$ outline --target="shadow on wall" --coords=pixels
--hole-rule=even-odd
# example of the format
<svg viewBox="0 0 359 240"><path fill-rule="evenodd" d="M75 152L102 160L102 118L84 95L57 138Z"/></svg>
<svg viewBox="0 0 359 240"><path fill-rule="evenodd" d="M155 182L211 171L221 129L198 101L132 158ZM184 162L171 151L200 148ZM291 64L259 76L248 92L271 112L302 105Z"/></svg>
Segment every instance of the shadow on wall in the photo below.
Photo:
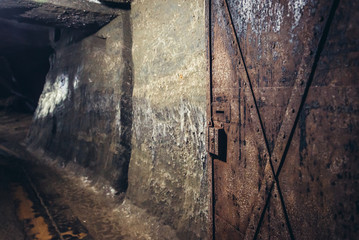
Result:
<svg viewBox="0 0 359 240"><path fill-rule="evenodd" d="M133 70L132 47L132 31L130 23L131 21L129 12L126 14L124 14L124 18L122 22L123 26L124 38L125 46L123 50L123 57L125 66L123 71L124 76L121 88L120 112L121 126L120 143L124 148L124 150L121 157L123 161L120 165L120 169L122 169L122 173L118 179L116 186L119 192L126 192L128 185L128 172L132 149L131 141L132 137L133 111L133 103L132 99L133 95L133 75L132 68Z"/></svg>

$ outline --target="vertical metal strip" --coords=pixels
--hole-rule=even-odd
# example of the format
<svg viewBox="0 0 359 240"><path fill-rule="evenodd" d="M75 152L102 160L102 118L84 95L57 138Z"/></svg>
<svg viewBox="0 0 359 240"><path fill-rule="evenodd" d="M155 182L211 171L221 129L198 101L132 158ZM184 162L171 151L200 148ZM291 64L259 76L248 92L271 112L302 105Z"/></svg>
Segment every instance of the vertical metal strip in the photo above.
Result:
<svg viewBox="0 0 359 240"><path fill-rule="evenodd" d="M212 81L212 28L212 0L207 0L207 15L208 13L207 22L208 35L207 48L208 53L209 73L209 81L208 85L207 85L209 89L207 90L209 97L208 102L208 106L209 110L207 110L207 115L208 113L207 119L208 127L213 126L213 116L212 103L213 99L212 86L213 86ZM210 225L211 229L210 234L212 235L212 239L215 240L215 200L214 165L214 160L212 156L208 153L207 155L210 162L210 166L209 173L211 177L210 184L211 197L210 201L211 221ZM207 129L207 139L209 139L209 132Z"/></svg>
<svg viewBox="0 0 359 240"><path fill-rule="evenodd" d="M209 66L209 99L210 97L209 102L210 111L209 109L210 114L210 118L208 122L209 127L210 126L213 126L213 111L212 107L213 97L213 93L212 86L213 88L212 79L212 75L213 77L212 70L212 61L213 57L212 48L212 0L208 0L208 28L209 26L208 33L208 38Z"/></svg>

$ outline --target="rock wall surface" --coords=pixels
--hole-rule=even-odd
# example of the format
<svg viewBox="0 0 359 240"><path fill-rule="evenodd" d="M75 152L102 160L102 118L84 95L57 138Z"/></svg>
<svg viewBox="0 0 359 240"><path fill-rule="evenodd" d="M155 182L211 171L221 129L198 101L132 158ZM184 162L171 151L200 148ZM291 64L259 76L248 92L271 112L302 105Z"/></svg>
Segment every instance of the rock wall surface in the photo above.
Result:
<svg viewBox="0 0 359 240"><path fill-rule="evenodd" d="M206 90L207 74L205 24L205 1L201 0L186 1L182 0L133 1L131 9L133 40L134 81L133 102L133 127L132 150L129 172L129 188L126 196L136 204L147 209L153 214L160 217L177 230L179 237L183 239L195 239L204 238L206 227L208 211L207 206L208 202L207 165L205 144Z"/></svg>
<svg viewBox="0 0 359 240"><path fill-rule="evenodd" d="M106 179L121 192L126 190L128 165L131 149L129 145L131 137L132 109L132 77L131 37L129 11L122 11L116 19L96 33L81 40L84 33L80 31L63 31L60 40L54 43L55 54L50 59L50 69L28 137L29 148L33 150L43 149L51 158L57 158L62 165L74 163L88 169L95 179Z"/></svg>
<svg viewBox="0 0 359 240"><path fill-rule="evenodd" d="M29 148L33 150L41 150L64 166L80 166L92 175L90 179L108 181L117 191L124 192L128 188L126 198L162 220L177 231L179 238L198 239L205 238L207 232L208 202L207 164L205 143L206 129L206 97L207 71L205 25L205 1L163 0L159 1L136 1L132 3L131 12L125 11L109 24L96 33L81 40L82 32L63 31L59 41L53 43L56 54L51 58L51 66L28 137Z"/></svg>

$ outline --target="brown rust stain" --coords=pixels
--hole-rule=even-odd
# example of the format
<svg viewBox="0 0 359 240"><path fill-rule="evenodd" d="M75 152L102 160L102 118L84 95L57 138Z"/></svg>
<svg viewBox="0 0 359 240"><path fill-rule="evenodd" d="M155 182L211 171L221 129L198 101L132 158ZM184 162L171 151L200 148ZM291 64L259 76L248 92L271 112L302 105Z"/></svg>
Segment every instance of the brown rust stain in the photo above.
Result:
<svg viewBox="0 0 359 240"><path fill-rule="evenodd" d="M61 234L62 237L69 236L75 237L79 239L84 239L87 235L88 234L82 233L77 234L73 233L74 232L70 229L72 228L69 228L69 231L62 233Z"/></svg>
<svg viewBox="0 0 359 240"><path fill-rule="evenodd" d="M33 202L29 199L28 195L22 186L17 184L12 184L12 196L14 200L18 203L17 210L17 215L19 219L24 222L25 231L29 239L36 240L50 240L58 236L55 236L49 232L49 225L45 221L44 217L40 216L38 212L34 210L34 206ZM70 226L67 231L60 233L62 239L68 236L74 237L77 239L83 239L88 236L86 233L74 233Z"/></svg>
<svg viewBox="0 0 359 240"><path fill-rule="evenodd" d="M48 226L42 216L36 216L33 207L33 202L29 199L27 194L24 190L22 186L14 184L12 187L12 193L13 199L19 203L17 210L17 215L19 219L25 223L26 234L33 239L38 240L51 240L53 236L50 235Z"/></svg>

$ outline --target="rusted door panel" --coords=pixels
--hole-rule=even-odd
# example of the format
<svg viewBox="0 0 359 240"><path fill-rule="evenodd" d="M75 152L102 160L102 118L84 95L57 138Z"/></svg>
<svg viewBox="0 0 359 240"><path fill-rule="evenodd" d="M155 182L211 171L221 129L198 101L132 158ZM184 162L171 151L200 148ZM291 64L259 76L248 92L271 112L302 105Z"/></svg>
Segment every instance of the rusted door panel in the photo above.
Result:
<svg viewBox="0 0 359 240"><path fill-rule="evenodd" d="M255 96L264 127L270 151L273 151L274 147L288 102L291 96L290 93L295 85L296 78L303 69L309 72L311 68L310 59L314 58L314 52L317 47L323 26L331 5L331 1L316 1L316 3L308 3L304 9L294 10L296 3L291 3L287 1L274 1L252 2L251 4L245 1L227 1L240 44L243 55ZM248 13L248 5L257 4L259 9ZM300 14L301 18L294 21L295 14ZM262 93L271 92L271 96L267 97ZM248 14L253 14L252 18L248 20ZM265 14L270 11L274 14Z"/></svg>
<svg viewBox="0 0 359 240"><path fill-rule="evenodd" d="M212 53L212 101L211 105L212 109L212 119L214 127L222 127L227 137L226 141L227 149L226 159L221 159L217 156L213 156L214 166L214 192L216 193L214 197L215 201L215 219L217 230L222 232L221 236L225 239L229 239L235 235L240 235L238 214L239 212L237 199L232 199L229 203L228 200L233 196L237 196L239 192L239 186L232 171L236 172L239 167L239 128L238 124L239 120L239 115L233 114L233 119L228 119L228 115L232 116L232 114L227 112L231 110L230 102L239 100L239 87L238 74L236 71L236 63L235 58L239 59L239 51L233 43L235 39L230 30L224 26L228 26L228 20L224 18L222 14L216 10L212 12L213 24L212 28L214 33L212 39ZM221 105L228 105L222 117L217 117L217 107ZM214 2L213 7L218 10L218 6ZM236 138L232 137L231 132L235 132ZM239 109L239 102L236 107ZM239 112L238 110L233 112Z"/></svg>
<svg viewBox="0 0 359 240"><path fill-rule="evenodd" d="M231 240L241 238L243 238L243 234L239 232L238 231L238 230L226 222L226 220L222 219L217 214L215 217L216 224L215 226L216 228L215 232L221 232L220 239L223 240Z"/></svg>
<svg viewBox="0 0 359 240"><path fill-rule="evenodd" d="M216 224L216 234L221 240L227 233L227 228L220 228L225 222L228 226L228 229L237 230L237 236L241 236L244 232L247 226L252 206L259 187L258 184L263 171L261 161L251 161L250 154L258 156L263 154L257 150L265 147L263 138L257 130L257 126L253 126L253 119L251 115L255 114L250 92L245 93L240 88L246 76L244 73L244 68L241 64L239 51L234 30L230 23L230 19L227 11L223 8L222 1L213 1L212 12L213 45L212 50L213 54L212 61L212 92L213 96L212 103L212 117L215 126L222 124L226 133L227 139L227 152L226 161L214 157L215 219L221 219L220 223ZM228 104L230 111L230 120L216 116L216 106L221 105ZM242 134L257 135L259 139L251 138L248 143L241 140ZM240 108L240 103L244 98L248 98L250 103L248 107L242 106ZM241 113L250 120L247 124L240 124ZM246 156L242 157L240 150L243 146L247 149ZM259 141L262 147L257 146ZM253 189L253 191L248 191L245 189ZM224 112L224 116L229 114Z"/></svg>
<svg viewBox="0 0 359 240"><path fill-rule="evenodd" d="M345 219L344 214L350 215L350 209L357 208L358 194L352 190L358 188L358 148L359 96L358 79L359 53L357 41L358 30L357 1L348 1L340 5L338 0L328 1L261 1L211 0L211 9L211 85L211 127L221 128L225 132L226 152L225 160L213 155L214 213L214 238L219 239L318 239L353 238L358 230L353 223L359 222L354 214Z"/></svg>
<svg viewBox="0 0 359 240"><path fill-rule="evenodd" d="M281 202L279 192L275 183L273 188L272 193L268 201L269 201L268 206L265 211L262 222L261 227L258 232L256 239L264 240L271 239L291 239L291 235L287 226L284 213Z"/></svg>
<svg viewBox="0 0 359 240"><path fill-rule="evenodd" d="M279 178L283 192L283 197L287 208L290 221L294 227L293 231L296 236L301 236L301 239L356 239L358 235L358 216L356 211L359 198L357 189L359 176L358 171L359 165L357 161L359 157L358 148L358 127L359 117L358 112L359 106L358 101L359 97L358 88L321 87L313 88L309 92L303 111L300 116L299 122L288 153L287 159L284 164ZM292 190L295 185L295 191Z"/></svg>
<svg viewBox="0 0 359 240"><path fill-rule="evenodd" d="M254 89L254 93L256 97L257 103L258 108L263 122L263 127L265 131L267 137L269 152L272 153L274 148L275 143L285 115L285 111L287 107L288 103L288 99L290 98L292 91L292 87L267 87L263 87Z"/></svg>
<svg viewBox="0 0 359 240"><path fill-rule="evenodd" d="M302 111L299 118L298 124L287 158L280 175L280 181L290 220L292 222L294 234L304 239L357 239L359 233L358 224L359 182L359 151L358 145L359 141L359 88L358 84L359 50L356 37L359 32L359 25L353 23L358 21L359 17L357 9L358 1L351 2L341 1L336 12L323 50L318 63L318 67ZM291 191L294 183L297 191Z"/></svg>

